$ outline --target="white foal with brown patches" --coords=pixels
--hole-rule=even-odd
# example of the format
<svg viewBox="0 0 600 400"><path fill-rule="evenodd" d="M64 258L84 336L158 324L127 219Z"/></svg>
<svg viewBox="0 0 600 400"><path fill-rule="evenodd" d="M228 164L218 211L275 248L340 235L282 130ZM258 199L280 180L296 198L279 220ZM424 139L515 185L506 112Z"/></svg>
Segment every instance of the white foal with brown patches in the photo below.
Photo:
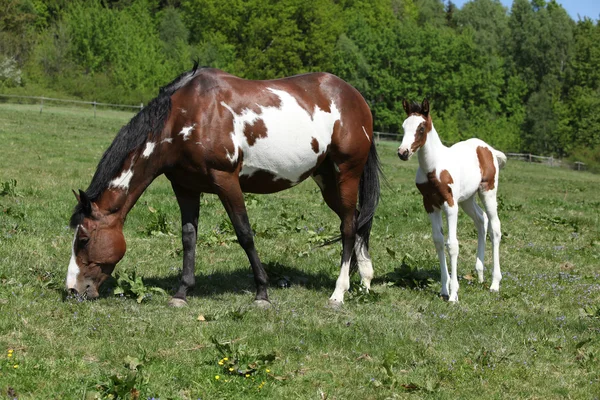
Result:
<svg viewBox="0 0 600 400"><path fill-rule="evenodd" d="M457 232L458 204L474 220L478 233L478 241L477 256L475 268L480 282L484 281L483 268L486 235L489 224L493 255L493 266L491 291L498 291L500 282L502 278L499 259L499 248L501 237L501 226L497 211L498 170L506 164L506 156L479 139L470 139L448 147L443 145L433 125L429 111L429 103L426 98L421 104L403 101L403 106L408 116L403 124L404 136L397 153L402 160L407 160L416 152L420 163L416 176L416 184L423 197L424 206L429 215L432 226L432 234L440 264L441 271L442 297L452 302L458 301L458 285L457 262L459 250ZM446 244L450 258L451 277L448 273L444 248L444 237L441 211L443 211L447 219L448 240ZM478 194L485 208L485 213L476 202L474 194Z"/></svg>

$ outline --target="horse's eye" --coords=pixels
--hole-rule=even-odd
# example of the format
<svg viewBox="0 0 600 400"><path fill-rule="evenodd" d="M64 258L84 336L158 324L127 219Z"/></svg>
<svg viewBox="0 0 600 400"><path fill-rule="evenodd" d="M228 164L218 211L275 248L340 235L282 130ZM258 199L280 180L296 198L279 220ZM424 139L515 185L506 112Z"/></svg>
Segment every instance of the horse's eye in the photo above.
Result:
<svg viewBox="0 0 600 400"><path fill-rule="evenodd" d="M424 131L424 127L420 127L419 131L421 132L419 133L423 133Z"/></svg>
<svg viewBox="0 0 600 400"><path fill-rule="evenodd" d="M78 241L81 247L85 247L88 243L89 242L89 238L87 237L82 237L78 239Z"/></svg>

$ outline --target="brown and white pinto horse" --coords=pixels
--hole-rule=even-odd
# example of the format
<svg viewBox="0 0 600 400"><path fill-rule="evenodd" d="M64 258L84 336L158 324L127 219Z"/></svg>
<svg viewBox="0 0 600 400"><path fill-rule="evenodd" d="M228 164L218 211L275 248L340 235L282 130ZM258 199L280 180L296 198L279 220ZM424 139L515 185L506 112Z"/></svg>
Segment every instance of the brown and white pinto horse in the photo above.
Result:
<svg viewBox="0 0 600 400"><path fill-rule="evenodd" d="M182 221L183 269L179 288L170 301L171 305L185 305L187 292L195 283L195 252L198 224L200 193L213 193L218 195L231 220L239 242L247 255L253 271L256 288L256 303L267 304L267 276L256 251L244 201L244 192L269 194L289 188L310 177L317 183L327 204L340 218L343 249L340 274L329 302L340 305L349 286L349 272L352 261L356 262L364 285L368 288L374 274L368 250L372 220L379 198L379 178L380 168L372 133L372 117L369 107L358 91L337 77L326 73L313 73L275 80L257 81L245 80L212 68L200 68L196 66L160 90L159 95L122 128L100 161L89 188L76 194L78 202L70 221L75 233L66 283L68 289L89 298L97 297L99 287L110 275L125 253L126 246L122 230L126 216L143 192L158 175L165 174L170 181L180 208Z"/></svg>
<svg viewBox="0 0 600 400"><path fill-rule="evenodd" d="M429 103L426 98L421 104L403 101L403 106L408 116L403 124L404 136L398 151L399 158L407 161L416 151L420 165L416 175L416 184L423 197L423 203L432 223L432 234L440 264L441 271L442 297L452 302L458 301L457 261L459 249L457 235L458 204L474 220L478 233L478 244L476 266L479 282L483 282L483 268L486 234L489 221L493 255L493 267L491 291L498 291L501 277L499 258L499 246L501 238L500 223L497 212L497 202L498 172L506 162L506 156L479 139L471 139L457 143L449 148L443 145L433 125L429 110ZM446 214L448 229L448 240L447 245L451 267L451 278L450 283L446 264L441 210ZM485 209L485 214L475 201L475 194L479 195Z"/></svg>

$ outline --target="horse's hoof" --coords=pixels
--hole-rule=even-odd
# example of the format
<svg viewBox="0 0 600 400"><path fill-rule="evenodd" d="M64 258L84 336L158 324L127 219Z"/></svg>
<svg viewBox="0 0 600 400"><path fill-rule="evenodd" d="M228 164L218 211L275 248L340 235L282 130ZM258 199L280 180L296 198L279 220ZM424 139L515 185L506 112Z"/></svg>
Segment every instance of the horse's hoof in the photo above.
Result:
<svg viewBox="0 0 600 400"><path fill-rule="evenodd" d="M499 289L490 288L490 292L493 293L498 293L499 291Z"/></svg>
<svg viewBox="0 0 600 400"><path fill-rule="evenodd" d="M343 301L339 301L334 299L329 299L327 305L328 308L336 310L341 309L343 305Z"/></svg>
<svg viewBox="0 0 600 400"><path fill-rule="evenodd" d="M177 308L186 307L187 305L187 301L183 299L179 298L171 297L168 303L169 306Z"/></svg>
<svg viewBox="0 0 600 400"><path fill-rule="evenodd" d="M268 309L272 307L272 303L267 300L263 300L262 299L258 300L255 300L253 304L256 307L262 309Z"/></svg>
<svg viewBox="0 0 600 400"><path fill-rule="evenodd" d="M445 301L449 301L449 295L445 294L440 294L440 298Z"/></svg>

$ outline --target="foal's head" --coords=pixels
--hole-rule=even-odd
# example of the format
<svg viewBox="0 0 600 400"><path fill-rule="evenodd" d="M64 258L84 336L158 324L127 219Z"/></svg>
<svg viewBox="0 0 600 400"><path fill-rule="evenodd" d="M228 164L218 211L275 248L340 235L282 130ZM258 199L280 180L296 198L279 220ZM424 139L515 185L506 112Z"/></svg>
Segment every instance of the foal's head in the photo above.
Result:
<svg viewBox="0 0 600 400"><path fill-rule="evenodd" d="M429 113L429 102L425 98L421 104L414 102L410 104L407 100L403 100L403 107L407 114L407 117L403 124L404 136L401 144L398 150L398 155L402 160L406 161L420 148L426 143L428 133L432 130L432 122Z"/></svg>
<svg viewBox="0 0 600 400"><path fill-rule="evenodd" d="M110 276L116 265L125 254L126 245L122 231L122 220L115 214L101 212L96 204L90 200L84 192L80 191L76 196L79 203L71 220L71 224L75 229L75 234L72 251L72 256L69 264L66 285L68 290L91 299L98 297L100 285Z"/></svg>

